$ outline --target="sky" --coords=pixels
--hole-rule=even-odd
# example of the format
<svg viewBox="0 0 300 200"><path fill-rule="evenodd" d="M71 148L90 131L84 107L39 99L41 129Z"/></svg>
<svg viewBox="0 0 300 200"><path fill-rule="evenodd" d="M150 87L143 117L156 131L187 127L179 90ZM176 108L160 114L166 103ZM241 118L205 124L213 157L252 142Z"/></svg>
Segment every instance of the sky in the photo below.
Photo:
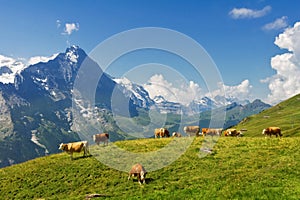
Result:
<svg viewBox="0 0 300 200"><path fill-rule="evenodd" d="M258 98L270 104L275 104L296 94L300 93L300 26L300 2L296 0L278 0L274 1L262 0L247 0L241 1L231 0L223 1L219 0L205 1L190 0L186 1L156 0L147 1L143 0L112 0L108 1L96 0L75 1L65 0L42 1L0 0L0 64L5 65L3 59L22 62L18 69L25 65L32 64L56 55L71 45L77 45L90 54L100 43L116 34L133 29L147 27L158 27L176 31L194 40L202 46L217 67L223 82L217 83L225 89L226 95L251 100ZM114 77L122 76L145 86L151 95L156 95L158 84L165 86L163 90L159 90L166 98L177 95L176 99L186 101L184 97L188 96L199 98L209 94L218 94L219 90L208 91L204 81L209 77L195 76L191 66L180 58L162 51L144 50L146 51L132 53L117 60L111 68L107 70Z"/></svg>

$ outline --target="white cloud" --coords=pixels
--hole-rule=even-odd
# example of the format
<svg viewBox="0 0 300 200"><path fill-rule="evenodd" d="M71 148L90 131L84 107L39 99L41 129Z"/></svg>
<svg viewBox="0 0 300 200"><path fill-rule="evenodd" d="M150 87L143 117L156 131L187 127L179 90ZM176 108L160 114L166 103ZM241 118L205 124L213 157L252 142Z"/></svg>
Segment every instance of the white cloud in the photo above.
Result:
<svg viewBox="0 0 300 200"><path fill-rule="evenodd" d="M78 31L79 29L79 23L66 23L65 25L64 32L61 34L67 35L71 35L74 31Z"/></svg>
<svg viewBox="0 0 300 200"><path fill-rule="evenodd" d="M240 100L249 100L251 96L251 90L252 86L250 84L249 80L243 80L240 84L232 86L228 86L221 83L219 85L219 89L205 94L201 88L198 84L192 81L188 83L177 86L175 86L171 83L166 80L161 74L156 74L149 79L147 83L142 86L149 92L150 98L154 98L156 96L163 96L167 100L173 102L178 102L184 105L188 105L191 101L195 100L199 100L206 96L213 98L217 96L224 96L224 90L227 97L237 98Z"/></svg>
<svg viewBox="0 0 300 200"><path fill-rule="evenodd" d="M211 92L210 95L210 96L214 97L219 96L223 96L225 92L226 97L230 97L239 99L240 100L247 100L251 99L251 94L252 84L251 86L249 80L247 80L247 79L243 81L238 85L229 86L224 84L225 83L219 83L219 89Z"/></svg>
<svg viewBox="0 0 300 200"><path fill-rule="evenodd" d="M276 74L261 81L269 84L270 93L266 102L272 103L276 103L291 97L299 93L300 93L300 78L299 80L300 74L300 22L296 22L293 27L288 28L282 33L277 36L274 43L279 47L283 49L286 49L290 52L277 55L271 58L271 66L276 72Z"/></svg>
<svg viewBox="0 0 300 200"><path fill-rule="evenodd" d="M273 22L267 24L262 27L263 30L278 30L284 28L286 28L288 25L287 21L287 17L285 16L282 17L277 19Z"/></svg>
<svg viewBox="0 0 300 200"><path fill-rule="evenodd" d="M60 20L56 20L57 29L58 27L59 29L61 25L61 21Z"/></svg>
<svg viewBox="0 0 300 200"><path fill-rule="evenodd" d="M36 64L40 62L49 62L47 61L52 60L59 54L55 54L49 57L41 56L37 56L29 58L28 63L28 65L31 65Z"/></svg>
<svg viewBox="0 0 300 200"><path fill-rule="evenodd" d="M147 83L142 86L149 92L150 98L154 98L156 96L162 96L167 100L173 102L178 102L184 105L188 105L191 101L196 99L200 99L201 96L203 96L200 86L196 83L192 81L189 81L191 82L176 86L169 82L160 74L156 74L149 79Z"/></svg>
<svg viewBox="0 0 300 200"><path fill-rule="evenodd" d="M250 18L258 18L264 16L270 12L272 8L270 7L272 6L265 6L264 8L260 10L256 10L245 8L236 8L232 9L229 13L230 16L235 19Z"/></svg>

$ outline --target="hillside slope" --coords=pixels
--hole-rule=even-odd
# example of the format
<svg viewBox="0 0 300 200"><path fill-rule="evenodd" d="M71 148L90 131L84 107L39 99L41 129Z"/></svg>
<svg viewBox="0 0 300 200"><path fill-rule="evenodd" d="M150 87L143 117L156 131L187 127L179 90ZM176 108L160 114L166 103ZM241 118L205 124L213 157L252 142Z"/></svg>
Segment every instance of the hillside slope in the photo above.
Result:
<svg viewBox="0 0 300 200"><path fill-rule="evenodd" d="M278 104L266 110L265 110L258 114L247 117L240 123L235 127L238 129L247 129L247 132L244 132L245 136L262 136L262 130L267 127L272 126L277 126L281 128L284 137L295 136L300 136L300 94L297 95Z"/></svg>
<svg viewBox="0 0 300 200"><path fill-rule="evenodd" d="M73 162L66 153L62 153L40 158L12 166L0 169L0 189L1 199L84 199L86 195L96 193L105 195L112 199L298 199L300 195L300 156L300 150L298 146L300 138L284 138L280 139L272 138L229 138L221 137L215 146L212 154L200 159L198 156L203 138L196 138L186 153L170 165L162 169L147 174L146 185L140 186L136 180L127 181L127 172L121 172L108 167L99 162L93 157L82 158L80 153L75 155ZM133 152L152 151L170 142L171 138L167 139L146 139L116 142L118 146Z"/></svg>

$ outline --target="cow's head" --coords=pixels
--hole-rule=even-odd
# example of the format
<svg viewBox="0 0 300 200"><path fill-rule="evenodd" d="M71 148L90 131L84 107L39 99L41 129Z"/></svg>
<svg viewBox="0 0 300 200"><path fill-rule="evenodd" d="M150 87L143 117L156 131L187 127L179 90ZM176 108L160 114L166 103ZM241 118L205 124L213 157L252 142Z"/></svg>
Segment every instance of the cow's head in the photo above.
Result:
<svg viewBox="0 0 300 200"><path fill-rule="evenodd" d="M65 145L62 143L59 145L59 149L61 150L64 150Z"/></svg>
<svg viewBox="0 0 300 200"><path fill-rule="evenodd" d="M142 170L140 174L141 178L141 181L144 181L146 176L147 172L145 172Z"/></svg>
<svg viewBox="0 0 300 200"><path fill-rule="evenodd" d="M266 130L267 129L263 129L262 134L264 135Z"/></svg>

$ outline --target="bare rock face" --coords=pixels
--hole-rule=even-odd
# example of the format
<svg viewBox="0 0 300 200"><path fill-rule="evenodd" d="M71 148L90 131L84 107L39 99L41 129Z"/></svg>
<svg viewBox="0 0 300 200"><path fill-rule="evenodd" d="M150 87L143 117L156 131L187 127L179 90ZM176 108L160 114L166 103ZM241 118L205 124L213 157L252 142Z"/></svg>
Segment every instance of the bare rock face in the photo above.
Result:
<svg viewBox="0 0 300 200"><path fill-rule="evenodd" d="M0 140L4 138L4 137L9 135L12 134L13 130L13 124L11 118L10 110L5 100L2 95L2 92L0 92L0 127Z"/></svg>

